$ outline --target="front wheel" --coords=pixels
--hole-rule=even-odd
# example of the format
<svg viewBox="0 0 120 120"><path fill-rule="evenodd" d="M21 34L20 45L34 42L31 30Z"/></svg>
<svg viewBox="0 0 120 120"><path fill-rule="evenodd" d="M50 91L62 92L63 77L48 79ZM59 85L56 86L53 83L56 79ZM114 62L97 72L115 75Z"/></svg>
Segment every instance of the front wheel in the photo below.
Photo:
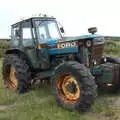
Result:
<svg viewBox="0 0 120 120"><path fill-rule="evenodd" d="M55 94L56 100L59 105L63 107L71 110L75 110L84 112L88 110L94 102L95 98L97 95L96 89L97 87L95 83L94 78L91 74L89 70L85 66L78 63L74 61L70 61L70 62L63 63L59 65L59 66L55 68L55 71L52 78L52 85L53 93Z"/></svg>

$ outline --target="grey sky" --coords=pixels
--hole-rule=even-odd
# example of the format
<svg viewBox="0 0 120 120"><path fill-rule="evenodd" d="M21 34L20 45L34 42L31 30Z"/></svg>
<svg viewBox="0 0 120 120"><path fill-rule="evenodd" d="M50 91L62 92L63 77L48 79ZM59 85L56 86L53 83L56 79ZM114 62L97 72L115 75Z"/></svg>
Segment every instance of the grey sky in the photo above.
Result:
<svg viewBox="0 0 120 120"><path fill-rule="evenodd" d="M94 26L98 27L98 32L99 34L120 36L120 4L119 0L1 0L0 3L0 38L8 38L10 34L10 25L17 21L19 21L20 18L30 16L33 14L46 13L55 17L61 22L65 29L66 33L66 35L79 35L86 34L87 32L87 28L90 27Z"/></svg>

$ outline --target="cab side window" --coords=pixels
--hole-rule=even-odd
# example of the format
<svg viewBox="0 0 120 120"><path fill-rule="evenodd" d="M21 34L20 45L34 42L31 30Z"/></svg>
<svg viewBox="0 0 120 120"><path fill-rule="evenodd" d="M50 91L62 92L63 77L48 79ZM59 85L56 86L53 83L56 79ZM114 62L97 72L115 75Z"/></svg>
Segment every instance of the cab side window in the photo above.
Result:
<svg viewBox="0 0 120 120"><path fill-rule="evenodd" d="M32 39L31 30L30 28L23 28L23 40L30 39Z"/></svg>
<svg viewBox="0 0 120 120"><path fill-rule="evenodd" d="M33 46L33 43L31 29L31 24L29 20L28 22L26 22L22 23L22 42L24 47L31 46Z"/></svg>
<svg viewBox="0 0 120 120"><path fill-rule="evenodd" d="M16 26L12 26L11 33L12 36L10 37L12 38L11 41L11 45L15 47L17 47L20 43L20 36L21 38L20 30L20 26L18 25Z"/></svg>

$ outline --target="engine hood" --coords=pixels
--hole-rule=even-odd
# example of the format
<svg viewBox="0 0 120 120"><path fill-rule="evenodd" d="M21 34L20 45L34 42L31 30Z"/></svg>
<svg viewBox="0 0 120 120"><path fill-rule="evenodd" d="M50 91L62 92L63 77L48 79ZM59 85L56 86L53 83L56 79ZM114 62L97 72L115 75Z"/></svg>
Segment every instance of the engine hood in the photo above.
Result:
<svg viewBox="0 0 120 120"><path fill-rule="evenodd" d="M88 34L90 35L76 36L72 36L68 37L70 36L66 37L62 37L62 39L57 40L59 39L54 39L46 41L41 42L41 44L45 44L52 45L57 44L57 42L64 42L71 41L82 40L86 39L99 38L97 37L101 38L99 37L105 38L103 36L95 34Z"/></svg>
<svg viewBox="0 0 120 120"><path fill-rule="evenodd" d="M102 36L94 34L95 35L86 35L82 36L68 37L63 37L63 39L59 40L53 40L47 41L47 45L49 46L49 54L52 55L56 55L60 54L58 55L62 54L77 53L78 53L78 47L70 47L60 48L56 46L57 42L60 46L60 43L68 42L72 41L73 42L79 40L80 41L81 39L81 41L86 39L102 37ZM97 42L97 44L100 43L101 45L101 41L99 42Z"/></svg>
<svg viewBox="0 0 120 120"><path fill-rule="evenodd" d="M63 41L72 41L79 40L88 39L100 37L104 37L103 36L95 34L88 34L90 35L77 36L65 37L63 37Z"/></svg>

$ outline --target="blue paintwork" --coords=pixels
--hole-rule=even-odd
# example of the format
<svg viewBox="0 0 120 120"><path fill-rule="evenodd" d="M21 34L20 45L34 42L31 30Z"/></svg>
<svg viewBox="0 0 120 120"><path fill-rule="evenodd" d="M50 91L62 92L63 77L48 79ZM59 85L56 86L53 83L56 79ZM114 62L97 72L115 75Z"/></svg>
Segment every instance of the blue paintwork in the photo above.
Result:
<svg viewBox="0 0 120 120"><path fill-rule="evenodd" d="M78 52L78 48L76 47L69 47L67 48L62 48L60 49L56 48L52 48L48 50L50 55L65 54L73 53L77 53ZM92 38L103 37L100 35L94 34L91 34L87 35L73 37L65 37L64 36L63 41L60 42L64 42L78 40L82 39L83 40L88 38ZM53 40L47 40L43 43L48 44L48 46L52 46L51 47L55 45L56 43L57 45L57 40L55 39L51 39Z"/></svg>
<svg viewBox="0 0 120 120"><path fill-rule="evenodd" d="M47 39L49 40L39 41L39 44L45 44L52 45L57 43L57 39Z"/></svg>
<svg viewBox="0 0 120 120"><path fill-rule="evenodd" d="M104 37L102 35L94 34L90 34L88 35L84 35L80 37L83 38L93 38L100 37Z"/></svg>
<svg viewBox="0 0 120 120"><path fill-rule="evenodd" d="M101 37L103 38L103 36L96 34L88 34L90 35L77 36L71 37L73 36L69 37L63 37L61 40L61 42L71 41L78 40L82 40L90 38L94 38ZM41 42L41 44L44 44L53 45L57 44L58 39L57 41L57 39L54 39L50 40L46 40Z"/></svg>
<svg viewBox="0 0 120 120"><path fill-rule="evenodd" d="M100 37L105 38L103 36L95 34L90 34L88 35L79 36L71 37L64 37L60 40L62 41L58 41L61 42L73 41L78 40L82 40L90 38L95 38ZM51 46L57 44L58 39L53 39L49 40L46 40L41 42L40 44L47 44Z"/></svg>
<svg viewBox="0 0 120 120"><path fill-rule="evenodd" d="M55 40L49 40L45 42L49 45L52 45L57 43L57 42L56 38Z"/></svg>
<svg viewBox="0 0 120 120"><path fill-rule="evenodd" d="M76 53L78 52L78 48L76 47L71 47L67 48L63 48L61 49L55 48L49 49L49 51L48 51L50 55L54 55L63 54Z"/></svg>
<svg viewBox="0 0 120 120"><path fill-rule="evenodd" d="M64 36L63 41L68 41L81 40L92 38L95 38L100 37L104 38L105 37L97 34L88 34L90 35L85 35L72 37L65 37Z"/></svg>

